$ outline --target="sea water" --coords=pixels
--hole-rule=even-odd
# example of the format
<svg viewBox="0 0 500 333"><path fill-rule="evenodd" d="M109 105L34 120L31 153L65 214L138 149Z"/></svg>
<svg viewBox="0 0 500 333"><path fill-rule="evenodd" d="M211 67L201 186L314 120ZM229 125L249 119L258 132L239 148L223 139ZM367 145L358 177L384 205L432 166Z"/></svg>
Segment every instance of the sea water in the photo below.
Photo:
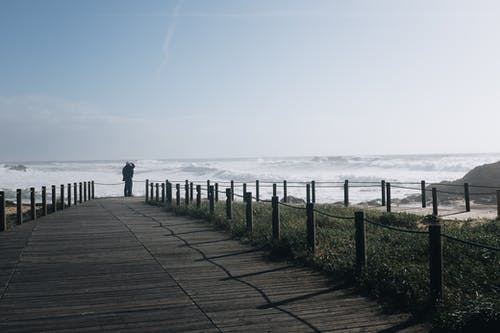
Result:
<svg viewBox="0 0 500 333"><path fill-rule="evenodd" d="M500 161L500 153L492 154L403 155L364 156L269 157L226 159L170 159L132 160L135 164L135 169L133 195L144 196L146 179L157 182L170 181L183 184L185 180L206 186L206 181L216 182L228 182L233 179L236 184L248 183L247 191L255 192L255 180L261 181L260 198L270 198L272 191L271 183L277 183L279 196L282 196L282 182L286 179L289 185L288 195L306 198L305 182L316 181L316 202L335 202L343 200L343 182L349 179L350 189L350 202L361 202L380 199L381 188L377 184L382 180L395 183L417 183L424 180L428 183L459 179L475 166ZM64 184L95 180L95 197L123 196L122 168L127 161L49 161L47 162L0 162L0 189L6 192L7 199L15 199L15 188L23 189L26 197L29 187L35 187L38 200L42 186L56 185L59 191L60 184ZM418 192L419 184L409 184L404 187L412 187L416 190L397 188L392 188L392 196L398 199ZM14 168L19 164L26 166L25 171ZM219 189L223 190L229 184L221 183ZM241 192L241 184L234 189L236 193Z"/></svg>

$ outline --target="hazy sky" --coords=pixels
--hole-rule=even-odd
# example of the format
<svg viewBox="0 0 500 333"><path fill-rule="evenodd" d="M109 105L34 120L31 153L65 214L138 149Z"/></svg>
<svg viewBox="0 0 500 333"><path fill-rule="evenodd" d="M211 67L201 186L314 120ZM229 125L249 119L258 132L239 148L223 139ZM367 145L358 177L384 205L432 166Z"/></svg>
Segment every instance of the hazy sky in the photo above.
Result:
<svg viewBox="0 0 500 333"><path fill-rule="evenodd" d="M500 1L417 0L411 1L220 0L148 1L98 0L92 1L0 0L0 160L132 159L137 158L275 156L365 154L500 152Z"/></svg>

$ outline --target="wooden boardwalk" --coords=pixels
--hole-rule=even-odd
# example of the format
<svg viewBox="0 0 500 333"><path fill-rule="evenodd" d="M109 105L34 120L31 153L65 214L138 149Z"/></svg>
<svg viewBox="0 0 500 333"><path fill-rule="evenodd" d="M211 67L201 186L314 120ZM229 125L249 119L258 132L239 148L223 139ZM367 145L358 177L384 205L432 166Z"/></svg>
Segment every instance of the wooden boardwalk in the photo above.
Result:
<svg viewBox="0 0 500 333"><path fill-rule="evenodd" d="M407 315L387 315L382 313L380 306L339 283L328 279L322 274L284 262L272 262L267 260L264 253L229 238L227 234L215 231L207 224L198 220L173 216L157 207L149 206L134 198L96 199L0 234L0 332L283 332L426 332L426 326L412 324Z"/></svg>

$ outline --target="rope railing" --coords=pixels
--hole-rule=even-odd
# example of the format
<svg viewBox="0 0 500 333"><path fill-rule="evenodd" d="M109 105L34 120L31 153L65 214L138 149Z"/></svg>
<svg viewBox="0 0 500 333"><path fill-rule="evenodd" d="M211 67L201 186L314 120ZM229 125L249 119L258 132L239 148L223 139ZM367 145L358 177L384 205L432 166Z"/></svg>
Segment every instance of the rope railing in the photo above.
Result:
<svg viewBox="0 0 500 333"><path fill-rule="evenodd" d="M493 251L500 252L500 248L494 247L487 245L477 243L461 239L445 234L441 234L441 238L442 237L446 239L461 243L467 245L474 247L491 250Z"/></svg>
<svg viewBox="0 0 500 333"><path fill-rule="evenodd" d="M278 204L286 207L292 208L298 210L306 210L306 207L297 206L289 204L279 201L278 200Z"/></svg>
<svg viewBox="0 0 500 333"><path fill-rule="evenodd" d="M428 234L428 232L426 231L420 231L408 229L400 228L387 225L365 218L364 221L370 224L395 231L412 234Z"/></svg>
<svg viewBox="0 0 500 333"><path fill-rule="evenodd" d="M349 217L344 216L340 216L328 213L317 209L313 209L313 211L324 216L326 216L332 218L346 220L354 220L354 218L353 216Z"/></svg>

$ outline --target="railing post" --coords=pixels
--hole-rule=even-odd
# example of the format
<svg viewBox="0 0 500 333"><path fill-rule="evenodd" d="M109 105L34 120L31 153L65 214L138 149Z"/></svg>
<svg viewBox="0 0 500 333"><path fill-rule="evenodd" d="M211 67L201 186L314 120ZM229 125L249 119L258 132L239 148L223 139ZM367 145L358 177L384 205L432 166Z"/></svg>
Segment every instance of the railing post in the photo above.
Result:
<svg viewBox="0 0 500 333"><path fill-rule="evenodd" d="M500 219L500 190L498 190L496 191L497 205L497 218Z"/></svg>
<svg viewBox="0 0 500 333"><path fill-rule="evenodd" d="M209 189L211 185L210 180L207 180L207 198L209 195Z"/></svg>
<svg viewBox="0 0 500 333"><path fill-rule="evenodd" d="M87 188L86 181L84 181L83 184L83 199L85 203L87 200Z"/></svg>
<svg viewBox="0 0 500 333"><path fill-rule="evenodd" d="M35 189L36 188L32 187L30 189L30 214L31 220L36 220L37 215L36 212L35 193Z"/></svg>
<svg viewBox="0 0 500 333"><path fill-rule="evenodd" d="M442 266L442 255L441 232L441 226L438 224L432 224L428 226L429 236L429 256L430 260L429 264L430 272L430 296L432 304L435 305L442 299L442 289L443 285Z"/></svg>
<svg viewBox="0 0 500 333"><path fill-rule="evenodd" d="M21 189L16 189L16 224L19 225L23 223L22 204L22 193Z"/></svg>
<svg viewBox="0 0 500 333"><path fill-rule="evenodd" d="M91 181L89 181L87 182L88 192L88 200L91 200Z"/></svg>
<svg viewBox="0 0 500 333"><path fill-rule="evenodd" d="M226 188L226 216L228 219L232 219L232 193L231 188Z"/></svg>
<svg viewBox="0 0 500 333"><path fill-rule="evenodd" d="M252 233L253 231L253 216L252 197L252 193L250 192L245 192L244 197L244 198L246 202L246 224L248 232Z"/></svg>
<svg viewBox="0 0 500 333"><path fill-rule="evenodd" d="M179 207L180 205L180 184L177 183L176 186L176 206Z"/></svg>
<svg viewBox="0 0 500 333"><path fill-rule="evenodd" d="M272 232L273 240L278 241L281 239L280 224L279 202L279 198L277 196L273 196L272 199Z"/></svg>
<svg viewBox="0 0 500 333"><path fill-rule="evenodd" d="M310 193L311 192L310 189L310 185L308 182L306 185L306 203L310 203L311 202Z"/></svg>
<svg viewBox="0 0 500 333"><path fill-rule="evenodd" d="M259 180L256 180L256 201L259 202L260 200L260 195Z"/></svg>
<svg viewBox="0 0 500 333"><path fill-rule="evenodd" d="M162 182L161 185L161 201L163 205L165 202L165 183Z"/></svg>
<svg viewBox="0 0 500 333"><path fill-rule="evenodd" d="M470 212L471 208L470 207L470 198L469 185L468 183L464 183L464 190L465 208L467 212Z"/></svg>
<svg viewBox="0 0 500 333"><path fill-rule="evenodd" d="M82 186L82 182L79 182L79 202L81 205L83 201Z"/></svg>
<svg viewBox="0 0 500 333"><path fill-rule="evenodd" d="M234 182L232 179L230 184L231 194L231 201L234 201Z"/></svg>
<svg viewBox="0 0 500 333"><path fill-rule="evenodd" d="M155 183L155 200L158 205L159 202L159 183Z"/></svg>
<svg viewBox="0 0 500 333"><path fill-rule="evenodd" d="M189 181L187 180L185 180L185 205L188 206L189 206L190 201L189 192Z"/></svg>
<svg viewBox="0 0 500 333"><path fill-rule="evenodd" d="M46 186L42 186L42 211L41 215L43 216L47 216L47 199Z"/></svg>
<svg viewBox="0 0 500 333"><path fill-rule="evenodd" d="M273 183L272 188L272 196L277 196L277 184L275 183Z"/></svg>
<svg viewBox="0 0 500 333"><path fill-rule="evenodd" d="M91 184L91 199L95 199L95 183L92 179Z"/></svg>
<svg viewBox="0 0 500 333"><path fill-rule="evenodd" d="M154 184L152 181L150 184L150 201L153 202L154 200Z"/></svg>
<svg viewBox="0 0 500 333"><path fill-rule="evenodd" d="M78 195L77 196L78 192L78 187L76 182L74 183L73 184L73 204L76 206L77 205Z"/></svg>
<svg viewBox="0 0 500 333"><path fill-rule="evenodd" d="M6 206L5 197L5 193L4 191L0 191L0 232L6 231L7 230L6 217L6 213L5 204Z"/></svg>
<svg viewBox="0 0 500 333"><path fill-rule="evenodd" d="M421 183L421 198L422 208L426 208L426 184L425 180L422 180Z"/></svg>
<svg viewBox="0 0 500 333"><path fill-rule="evenodd" d="M194 198L194 192L193 194L194 189L194 185L193 182L190 182L190 201L192 202Z"/></svg>
<svg viewBox="0 0 500 333"><path fill-rule="evenodd" d="M247 191L247 184L245 183L243 183L243 196L245 199L245 195Z"/></svg>
<svg viewBox="0 0 500 333"><path fill-rule="evenodd" d="M307 223L307 244L313 255L315 254L316 236L316 227L314 209L314 203L308 203L307 205L306 203Z"/></svg>
<svg viewBox="0 0 500 333"><path fill-rule="evenodd" d="M387 212L391 212L392 207L391 196L391 184L392 183L388 182L386 184L386 210Z"/></svg>
<svg viewBox="0 0 500 333"><path fill-rule="evenodd" d="M214 198L215 202L218 202L219 200L219 184L217 183L216 182L213 189L213 193L211 194L215 194Z"/></svg>
<svg viewBox="0 0 500 333"><path fill-rule="evenodd" d="M283 200L286 204L288 202L287 189L287 180L283 180Z"/></svg>
<svg viewBox="0 0 500 333"><path fill-rule="evenodd" d="M53 185L51 187L51 191L52 209L52 213L56 212L57 210L56 192L56 187L57 186Z"/></svg>
<svg viewBox="0 0 500 333"><path fill-rule="evenodd" d="M316 203L316 190L315 181L313 181L315 180L311 181L311 199L312 203Z"/></svg>
<svg viewBox="0 0 500 333"><path fill-rule="evenodd" d="M65 192L64 186L62 183L60 186L60 198L61 206L61 210L64 210L65 206L65 202L64 204L65 199L64 198L65 194L64 190Z"/></svg>
<svg viewBox="0 0 500 333"><path fill-rule="evenodd" d="M172 184L167 180L165 181L166 189L166 199L168 204L172 204Z"/></svg>
<svg viewBox="0 0 500 333"><path fill-rule="evenodd" d="M366 239L365 232L366 230L364 216L364 211L356 211L355 214L355 233L356 255L356 274L358 275L364 270L366 263Z"/></svg>
<svg viewBox="0 0 500 333"><path fill-rule="evenodd" d="M145 202L147 203L149 200L149 181L150 180L146 179L145 184Z"/></svg>
<svg viewBox="0 0 500 333"><path fill-rule="evenodd" d="M434 216L438 216L438 203L437 194L437 190L434 186L432 189L432 198L433 214Z"/></svg>
<svg viewBox="0 0 500 333"><path fill-rule="evenodd" d="M214 186L212 185L213 186L209 186L208 190L209 204L209 212L211 216L214 212L215 208L215 204L214 199L215 201L214 190Z"/></svg>
<svg viewBox="0 0 500 333"><path fill-rule="evenodd" d="M349 206L349 181L347 180L345 180L344 185L344 206Z"/></svg>
<svg viewBox="0 0 500 333"><path fill-rule="evenodd" d="M386 205L386 184L385 180L382 180L381 183L381 205L384 206Z"/></svg>
<svg viewBox="0 0 500 333"><path fill-rule="evenodd" d="M196 207L199 209L201 206L201 185L196 185ZM210 192L209 190L209 194L210 196Z"/></svg>
<svg viewBox="0 0 500 333"><path fill-rule="evenodd" d="M67 186L67 207L71 207L72 202L71 193L72 195L71 188L71 183L68 183Z"/></svg>

